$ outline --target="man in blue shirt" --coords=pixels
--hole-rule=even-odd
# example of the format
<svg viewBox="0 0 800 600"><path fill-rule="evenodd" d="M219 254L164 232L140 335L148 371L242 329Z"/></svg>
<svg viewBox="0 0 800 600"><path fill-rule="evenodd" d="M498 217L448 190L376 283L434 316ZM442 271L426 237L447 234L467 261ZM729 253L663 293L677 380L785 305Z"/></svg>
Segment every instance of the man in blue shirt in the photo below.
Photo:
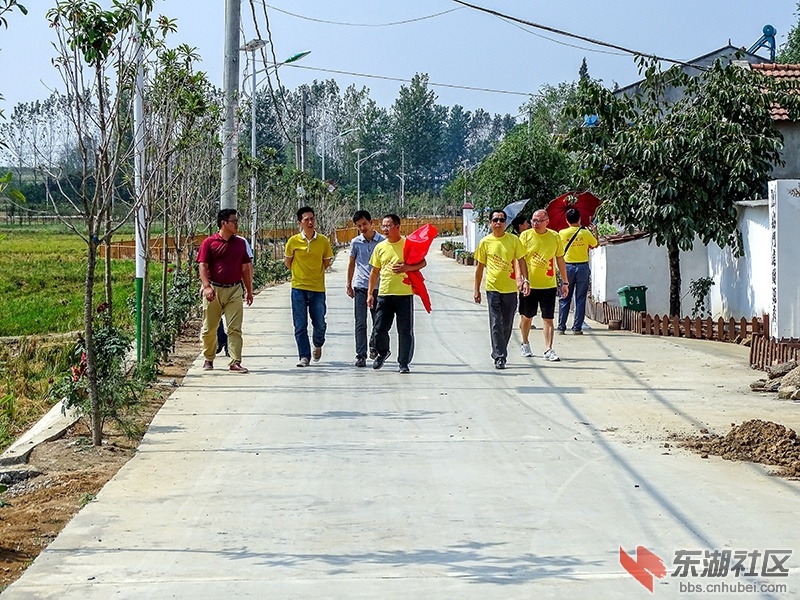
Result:
<svg viewBox="0 0 800 600"><path fill-rule="evenodd" d="M374 229L370 213L365 210L358 210L353 217L353 221L360 232L358 236L352 240L350 247L350 255L348 267L346 294L354 300L356 355L355 367L365 367L367 358L374 359L376 355L374 340L374 327L375 309L368 309L367 298L369 279L372 268L369 263L372 253L379 242L386 238ZM368 346L367 339L367 314L369 310L373 324L373 329ZM377 286L374 294L377 295Z"/></svg>

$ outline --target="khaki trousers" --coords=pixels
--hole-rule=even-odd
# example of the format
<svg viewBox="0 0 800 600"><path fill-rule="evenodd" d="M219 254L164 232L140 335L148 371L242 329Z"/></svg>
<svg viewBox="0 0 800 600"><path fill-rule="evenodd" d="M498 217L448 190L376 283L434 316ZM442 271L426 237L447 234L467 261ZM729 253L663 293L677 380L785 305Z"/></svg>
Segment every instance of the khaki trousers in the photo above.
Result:
<svg viewBox="0 0 800 600"><path fill-rule="evenodd" d="M203 353L206 360L213 361L216 355L217 341L217 331L221 317L225 315L228 339L228 349L230 356L230 363L241 362L242 344L241 328L243 317L243 289L241 285L237 285L230 287L213 286L215 293L215 298L213 302L209 302L203 297L203 308L204 314L201 335L204 349Z"/></svg>

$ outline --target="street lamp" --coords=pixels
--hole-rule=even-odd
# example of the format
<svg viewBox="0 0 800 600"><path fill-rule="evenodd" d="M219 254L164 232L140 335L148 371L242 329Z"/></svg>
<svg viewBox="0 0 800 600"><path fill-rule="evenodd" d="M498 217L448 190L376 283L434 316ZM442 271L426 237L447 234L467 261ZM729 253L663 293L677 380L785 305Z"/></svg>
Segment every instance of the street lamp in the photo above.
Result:
<svg viewBox="0 0 800 600"><path fill-rule="evenodd" d="M357 128L350 128L339 134L326 139L323 133L322 140L322 149L320 154L321 160L321 180L325 182L325 175L326 147L328 142L332 142L349 134L358 130Z"/></svg>
<svg viewBox="0 0 800 600"><path fill-rule="evenodd" d="M256 70L255 65L255 52L265 47L269 43L261 39L252 39L239 49L243 51L249 51L251 54L252 73L251 82L251 157L255 159L257 149L256 144L256 75L261 72L272 70L276 70L282 65L294 62L301 59L310 54L310 51L299 52L291 56L282 62L273 64L261 70ZM256 201L257 181L254 168L251 173L250 184L251 222L251 246L254 252L256 247L257 217L257 205Z"/></svg>
<svg viewBox="0 0 800 600"><path fill-rule="evenodd" d="M378 150L363 158L361 158L361 152L365 150L364 148L356 148L353 152L357 153L357 160L355 164L357 172L357 210L361 210L360 199L360 171L361 165L369 159L377 155L386 152L382 149Z"/></svg>
<svg viewBox="0 0 800 600"><path fill-rule="evenodd" d="M396 175L400 180L400 206L403 207L404 205L404 193L405 179L404 175L400 174L396 174Z"/></svg>

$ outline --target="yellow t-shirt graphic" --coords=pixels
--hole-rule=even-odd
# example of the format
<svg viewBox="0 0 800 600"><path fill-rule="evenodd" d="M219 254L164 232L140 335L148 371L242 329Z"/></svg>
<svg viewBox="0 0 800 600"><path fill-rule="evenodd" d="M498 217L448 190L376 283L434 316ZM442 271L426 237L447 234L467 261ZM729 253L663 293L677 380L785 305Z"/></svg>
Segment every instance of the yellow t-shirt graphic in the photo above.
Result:
<svg viewBox="0 0 800 600"><path fill-rule="evenodd" d="M544 234L539 234L533 229L528 229L520 234L520 239L527 252L528 273L531 289L546 289L556 287L555 267L554 266L555 258L564 255L563 243L558 233L548 228Z"/></svg>

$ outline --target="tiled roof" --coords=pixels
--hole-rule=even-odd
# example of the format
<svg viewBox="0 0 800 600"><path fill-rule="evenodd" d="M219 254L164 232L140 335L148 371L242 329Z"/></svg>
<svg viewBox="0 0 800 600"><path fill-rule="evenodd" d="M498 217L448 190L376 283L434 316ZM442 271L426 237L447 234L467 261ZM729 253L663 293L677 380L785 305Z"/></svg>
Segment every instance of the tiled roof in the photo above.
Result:
<svg viewBox="0 0 800 600"><path fill-rule="evenodd" d="M598 241L598 246L613 245L621 244L643 238L650 237L649 233L641 231L636 231L632 233L620 233L601 236Z"/></svg>
<svg viewBox="0 0 800 600"><path fill-rule="evenodd" d="M800 82L800 64L780 64L762 63L750 65L753 70L760 72L764 75L782 80L796 81ZM788 110L779 106L774 106L771 110L771 115L774 121L790 121Z"/></svg>

